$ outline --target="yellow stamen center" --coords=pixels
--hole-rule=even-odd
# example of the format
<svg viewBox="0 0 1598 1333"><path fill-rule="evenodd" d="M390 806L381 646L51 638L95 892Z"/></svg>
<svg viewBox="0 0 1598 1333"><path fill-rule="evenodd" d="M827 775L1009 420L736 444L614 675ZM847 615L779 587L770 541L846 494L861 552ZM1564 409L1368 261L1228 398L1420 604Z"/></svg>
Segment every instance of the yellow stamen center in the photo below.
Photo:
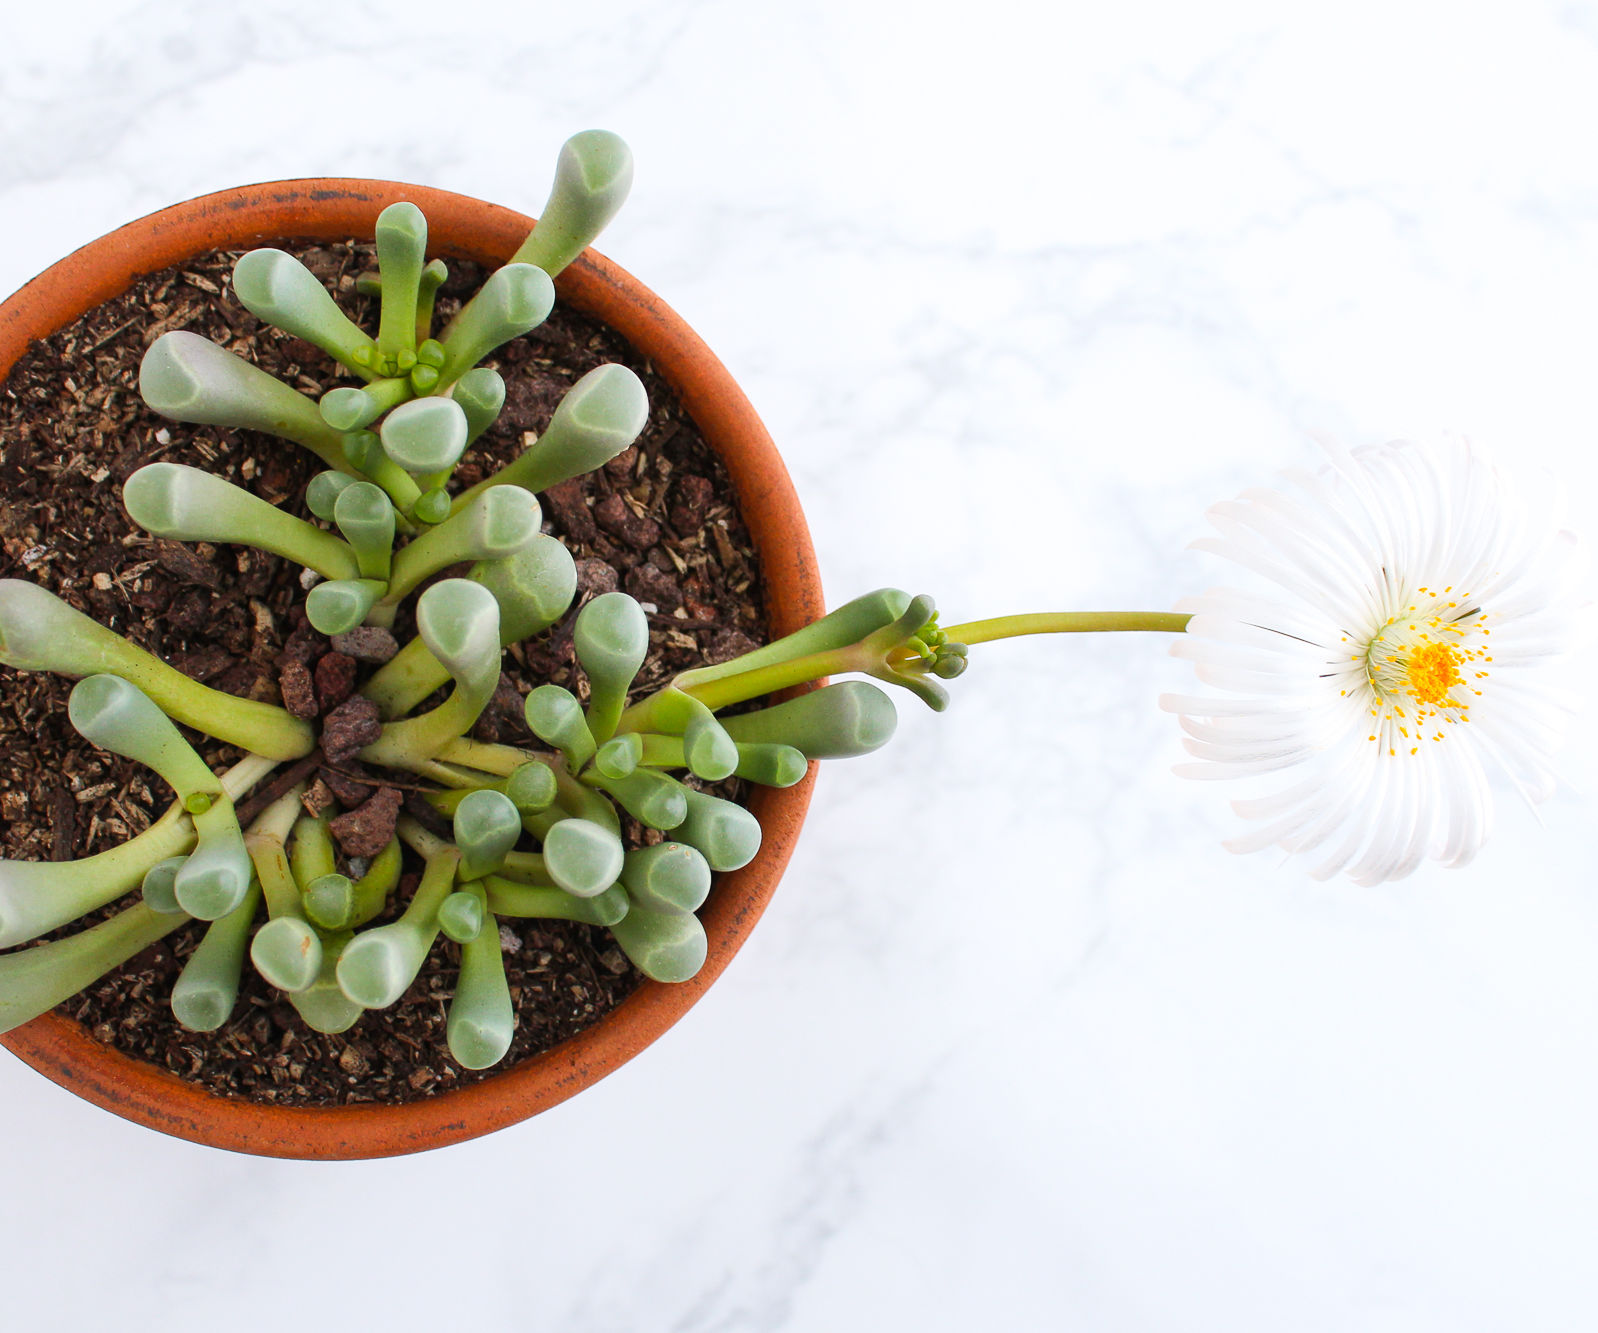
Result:
<svg viewBox="0 0 1598 1333"><path fill-rule="evenodd" d="M1422 740L1442 741L1446 726L1469 721L1469 696L1481 696L1480 684L1489 674L1481 664L1492 661L1486 646L1485 614L1467 598L1444 598L1420 588L1420 601L1391 617L1355 661L1362 664L1373 696L1371 741L1385 745L1392 756L1402 748L1415 755Z"/></svg>
<svg viewBox="0 0 1598 1333"><path fill-rule="evenodd" d="M1407 691L1420 703L1434 705L1447 702L1448 691L1464 681L1458 669L1464 659L1457 648L1449 644L1428 642L1411 652L1405 667Z"/></svg>

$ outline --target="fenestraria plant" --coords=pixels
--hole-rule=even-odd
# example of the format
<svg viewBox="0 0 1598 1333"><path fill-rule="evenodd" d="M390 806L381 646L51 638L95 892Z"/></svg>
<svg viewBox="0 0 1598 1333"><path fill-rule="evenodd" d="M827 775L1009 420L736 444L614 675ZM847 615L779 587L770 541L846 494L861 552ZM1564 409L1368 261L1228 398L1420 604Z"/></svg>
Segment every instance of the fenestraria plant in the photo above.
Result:
<svg viewBox="0 0 1598 1333"><path fill-rule="evenodd" d="M607 928L642 973L667 983L693 977L707 954L697 913L719 874L753 859L761 829L744 809L703 789L726 777L788 787L816 760L869 753L893 734L895 705L872 680L842 680L772 705L769 694L850 673L907 689L938 710L978 644L1037 633L1170 631L1222 697L1175 699L1203 775L1243 776L1304 767L1298 783L1240 808L1262 826L1238 845L1325 851L1317 869L1372 880L1405 873L1426 853L1462 864L1486 836L1486 760L1504 766L1530 796L1543 793L1555 723L1535 669L1568 635L1569 545L1543 514L1517 507L1474 453L1395 446L1337 455L1325 475L1297 478L1301 499L1257 491L1211 514L1224 536L1213 548L1280 585L1287 598L1215 591L1172 613L1036 613L939 626L932 599L886 588L855 599L789 637L728 661L689 670L640 698L632 688L652 641L646 612L622 592L594 596L568 622L586 696L543 682L524 698L528 745L486 744L470 734L499 685L501 650L566 619L577 588L572 556L542 529L538 491L604 464L632 444L648 418L643 386L624 366L604 365L577 382L523 454L469 489L453 483L459 461L504 405L506 384L483 359L548 316L555 276L613 215L631 180L631 156L615 136L588 131L564 148L551 197L527 243L442 327L433 327L443 262L428 258L426 220L412 204L394 204L377 219L377 268L360 286L381 300L377 333L361 329L296 258L260 249L237 262L234 291L259 318L318 347L357 380L312 399L202 337L170 331L149 347L139 381L147 405L168 419L261 430L312 451L326 466L307 487L308 522L198 468L158 461L128 478L122 500L137 524L168 540L246 543L305 566L309 623L330 637L415 622L416 630L318 729L285 707L223 694L190 679L27 581L0 580L0 662L78 678L68 715L86 739L152 769L177 795L164 816L122 845L75 863L0 862L1 1028L32 1019L189 919L210 922L171 995L177 1019L194 1031L218 1028L233 1010L246 960L318 1031L338 1032L405 993L442 936L460 950L447 1034L455 1058L476 1069L504 1058L516 1023L499 947L501 919L564 918ZM351 757L424 789L428 819L399 814L396 788L371 844L354 853L305 790L317 758ZM244 759L214 775L175 723L242 748ZM136 891L140 896L89 930L23 947ZM650 832L627 841L627 819Z"/></svg>

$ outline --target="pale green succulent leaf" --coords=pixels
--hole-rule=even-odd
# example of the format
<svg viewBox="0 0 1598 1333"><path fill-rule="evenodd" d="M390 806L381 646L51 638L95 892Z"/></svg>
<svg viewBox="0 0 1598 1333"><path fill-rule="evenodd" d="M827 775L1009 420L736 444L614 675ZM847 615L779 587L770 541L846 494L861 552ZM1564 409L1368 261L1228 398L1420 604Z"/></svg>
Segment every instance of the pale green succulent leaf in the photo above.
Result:
<svg viewBox="0 0 1598 1333"><path fill-rule="evenodd" d="M654 981L676 983L689 980L699 972L708 954L708 942L702 925L693 913L673 914L652 912L635 901L627 915L610 927L611 932L635 966Z"/></svg>
<svg viewBox="0 0 1598 1333"><path fill-rule="evenodd" d="M559 274L601 233L625 202L633 180L633 158L630 148L619 136L604 130L586 130L570 137L560 150L552 190L531 234L516 253L515 260L538 265L552 276Z"/></svg>
<svg viewBox="0 0 1598 1333"><path fill-rule="evenodd" d="M375 342L344 314L320 280L296 258L280 250L265 248L251 251L236 261L233 277L234 292L242 304L263 321L315 345L357 373L372 364Z"/></svg>
<svg viewBox="0 0 1598 1333"><path fill-rule="evenodd" d="M635 904L656 913L677 914L696 911L708 897L712 880L712 871L704 855L695 848L681 842L668 841L627 852L620 880Z"/></svg>

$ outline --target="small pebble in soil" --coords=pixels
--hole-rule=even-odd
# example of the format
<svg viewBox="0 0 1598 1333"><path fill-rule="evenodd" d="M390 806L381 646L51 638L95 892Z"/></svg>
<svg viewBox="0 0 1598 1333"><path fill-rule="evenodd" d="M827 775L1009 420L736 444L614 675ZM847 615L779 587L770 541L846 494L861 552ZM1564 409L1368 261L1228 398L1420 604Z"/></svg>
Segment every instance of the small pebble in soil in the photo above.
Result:
<svg viewBox="0 0 1598 1333"><path fill-rule="evenodd" d="M380 713L376 704L363 696L356 696L345 701L325 716L322 733L322 749L326 758L335 763L350 759L381 736L382 728Z"/></svg>

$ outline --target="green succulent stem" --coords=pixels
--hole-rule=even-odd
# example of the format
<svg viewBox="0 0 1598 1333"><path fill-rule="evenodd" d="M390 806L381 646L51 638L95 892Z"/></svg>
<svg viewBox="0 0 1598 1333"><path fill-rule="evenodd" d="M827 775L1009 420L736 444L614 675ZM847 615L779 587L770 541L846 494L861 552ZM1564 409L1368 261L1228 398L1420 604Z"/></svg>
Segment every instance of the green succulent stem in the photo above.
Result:
<svg viewBox="0 0 1598 1333"><path fill-rule="evenodd" d="M290 834L301 817L300 801L306 787L301 783L282 795L257 817L245 835L245 843L255 867L264 895L270 917L288 916L304 919L301 895L292 871L286 847Z"/></svg>
<svg viewBox="0 0 1598 1333"><path fill-rule="evenodd" d="M654 731L662 727L662 715L675 711L678 702L670 697L674 690L688 695L714 712L731 705L832 675L853 671L864 671L874 664L856 645L820 651L695 684L686 679L695 673L684 673L673 684L631 706L622 713L617 730Z"/></svg>

